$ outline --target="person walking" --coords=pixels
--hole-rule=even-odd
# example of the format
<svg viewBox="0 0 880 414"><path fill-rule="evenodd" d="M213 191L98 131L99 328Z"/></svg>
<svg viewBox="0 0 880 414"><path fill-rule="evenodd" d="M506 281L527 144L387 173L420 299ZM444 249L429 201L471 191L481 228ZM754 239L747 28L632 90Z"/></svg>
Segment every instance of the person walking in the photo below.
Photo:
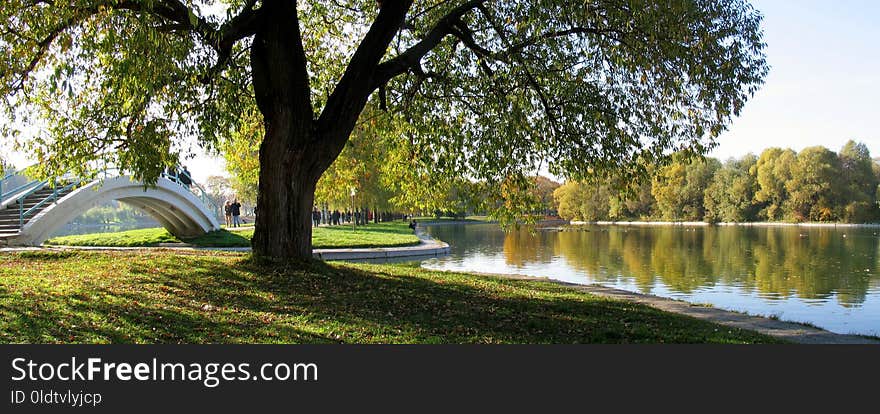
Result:
<svg viewBox="0 0 880 414"><path fill-rule="evenodd" d="M178 180L178 175L177 170L173 167L167 167L165 174L167 178L171 180L172 181L177 182Z"/></svg>
<svg viewBox="0 0 880 414"><path fill-rule="evenodd" d="M232 218L233 227L240 227L241 225L240 217L241 209L241 204L235 198L230 207Z"/></svg>
<svg viewBox="0 0 880 414"><path fill-rule="evenodd" d="M190 173L186 166L183 166L183 169L180 173L179 177L181 182L185 187L190 188L192 184L192 178Z"/></svg>
<svg viewBox="0 0 880 414"><path fill-rule="evenodd" d="M230 200L226 200L225 204L224 205L224 211L226 224L227 228L232 226L232 213L231 206L232 202Z"/></svg>

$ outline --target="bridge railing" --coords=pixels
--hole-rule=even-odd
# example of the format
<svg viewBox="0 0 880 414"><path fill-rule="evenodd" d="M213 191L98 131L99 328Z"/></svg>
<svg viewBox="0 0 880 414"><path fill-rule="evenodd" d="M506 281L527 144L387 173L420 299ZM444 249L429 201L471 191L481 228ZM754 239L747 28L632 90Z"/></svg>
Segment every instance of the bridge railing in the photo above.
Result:
<svg viewBox="0 0 880 414"><path fill-rule="evenodd" d="M162 172L162 176L185 188L196 196L203 204L206 208L219 217L219 207L213 199L208 194L204 187L194 181L191 176L187 171L179 171L171 173L167 172Z"/></svg>
<svg viewBox="0 0 880 414"><path fill-rule="evenodd" d="M164 171L159 175L183 187L198 198L202 203L206 209L208 209L218 216L219 207L208 194L204 187L195 182L187 171L177 171L171 170ZM119 176L123 175L123 171L115 168L110 169L106 169L100 174L106 179L115 176Z"/></svg>
<svg viewBox="0 0 880 414"><path fill-rule="evenodd" d="M42 181L41 184L36 186L16 199L19 207L19 228L23 228L25 220L39 211L46 204L50 202L57 202L59 194L60 194L69 190L77 185L81 182L79 179L75 179L64 185L58 185L56 182L53 186L53 192L47 197L28 209L24 210L25 199L29 196L47 185L49 181Z"/></svg>
<svg viewBox="0 0 880 414"><path fill-rule="evenodd" d="M26 168L6 172L0 180L0 206L4 207L14 202L18 195L25 191L31 190L33 186L41 185L40 181L27 178L24 174ZM19 178L25 178L24 183L11 188L9 187L14 184Z"/></svg>
<svg viewBox="0 0 880 414"><path fill-rule="evenodd" d="M4 174L2 178L0 178L0 201L1 203L4 199L5 194L4 189L9 184L7 184L10 179L15 176L18 172L17 170L13 170L15 171L8 172Z"/></svg>
<svg viewBox="0 0 880 414"><path fill-rule="evenodd" d="M24 184L12 189L6 189L8 183L12 177L20 174L23 170L17 170L3 175L0 179L0 205L10 206L14 203L18 204L19 228L23 228L25 221L31 216L37 213L42 207L48 203L57 201L60 194L69 190L81 183L81 179L68 175L63 176L61 182L53 182L53 192L33 206L26 209L24 207L26 199L49 184L48 180L29 180ZM174 174L162 173L162 177L166 178L186 189L197 197L207 209L218 215L219 207L202 186L194 182L191 177L186 171ZM112 170L108 169L101 173L104 179L121 174L119 170Z"/></svg>

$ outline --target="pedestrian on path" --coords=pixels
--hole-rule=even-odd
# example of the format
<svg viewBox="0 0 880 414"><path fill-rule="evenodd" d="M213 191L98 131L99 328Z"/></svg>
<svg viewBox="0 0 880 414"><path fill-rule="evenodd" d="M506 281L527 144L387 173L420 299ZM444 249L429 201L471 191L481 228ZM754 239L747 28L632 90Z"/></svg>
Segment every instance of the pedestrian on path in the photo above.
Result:
<svg viewBox="0 0 880 414"><path fill-rule="evenodd" d="M241 209L241 204L235 198L231 204L230 209L232 217L232 221L233 227L240 227L241 225L240 215Z"/></svg>
<svg viewBox="0 0 880 414"><path fill-rule="evenodd" d="M230 200L226 200L224 207L224 211L226 224L227 227L231 227L232 223L232 213L231 206L232 202Z"/></svg>

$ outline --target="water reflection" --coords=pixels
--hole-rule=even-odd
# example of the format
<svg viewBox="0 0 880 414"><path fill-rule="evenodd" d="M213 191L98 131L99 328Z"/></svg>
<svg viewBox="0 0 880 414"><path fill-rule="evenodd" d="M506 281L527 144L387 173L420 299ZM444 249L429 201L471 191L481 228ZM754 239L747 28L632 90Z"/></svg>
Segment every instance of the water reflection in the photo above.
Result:
<svg viewBox="0 0 880 414"><path fill-rule="evenodd" d="M433 236L451 244L452 254L448 257L426 261L426 266L445 269L519 273L544 276L580 283L600 283L626 289L700 302L708 302L722 307L762 314L771 314L814 323L832 330L877 334L880 330L880 278L877 271L880 242L876 228L726 227L674 227L598 226L532 231L523 229L506 234L494 225L434 226L428 230Z"/></svg>

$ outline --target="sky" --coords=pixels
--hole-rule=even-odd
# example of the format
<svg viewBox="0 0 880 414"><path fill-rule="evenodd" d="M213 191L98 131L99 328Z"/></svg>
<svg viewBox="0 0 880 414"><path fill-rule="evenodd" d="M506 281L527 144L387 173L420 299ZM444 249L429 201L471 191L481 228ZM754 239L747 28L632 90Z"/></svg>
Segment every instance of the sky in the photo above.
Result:
<svg viewBox="0 0 880 414"><path fill-rule="evenodd" d="M767 58L771 68L765 84L747 104L739 117L733 120L728 131L719 136L718 145L709 155L719 158L738 157L750 152L758 154L765 148L775 146L800 150L809 146L821 145L837 152L849 139L865 143L874 157L880 156L880 129L877 122L880 117L880 19L880 1L872 0L752 0L752 4L763 14Z"/></svg>
<svg viewBox="0 0 880 414"><path fill-rule="evenodd" d="M729 129L718 138L718 145L709 155L723 160L730 157L739 157L750 152L758 154L767 147L775 146L800 150L809 146L821 145L837 152L849 139L865 143L874 157L880 157L880 79L880 0L752 0L752 4L764 15L763 27L765 36L767 58L771 68L765 84L746 105L740 116L732 120ZM202 182L210 175L226 175L223 160L196 153L196 158L185 161L196 180ZM16 164L22 164L19 154Z"/></svg>

